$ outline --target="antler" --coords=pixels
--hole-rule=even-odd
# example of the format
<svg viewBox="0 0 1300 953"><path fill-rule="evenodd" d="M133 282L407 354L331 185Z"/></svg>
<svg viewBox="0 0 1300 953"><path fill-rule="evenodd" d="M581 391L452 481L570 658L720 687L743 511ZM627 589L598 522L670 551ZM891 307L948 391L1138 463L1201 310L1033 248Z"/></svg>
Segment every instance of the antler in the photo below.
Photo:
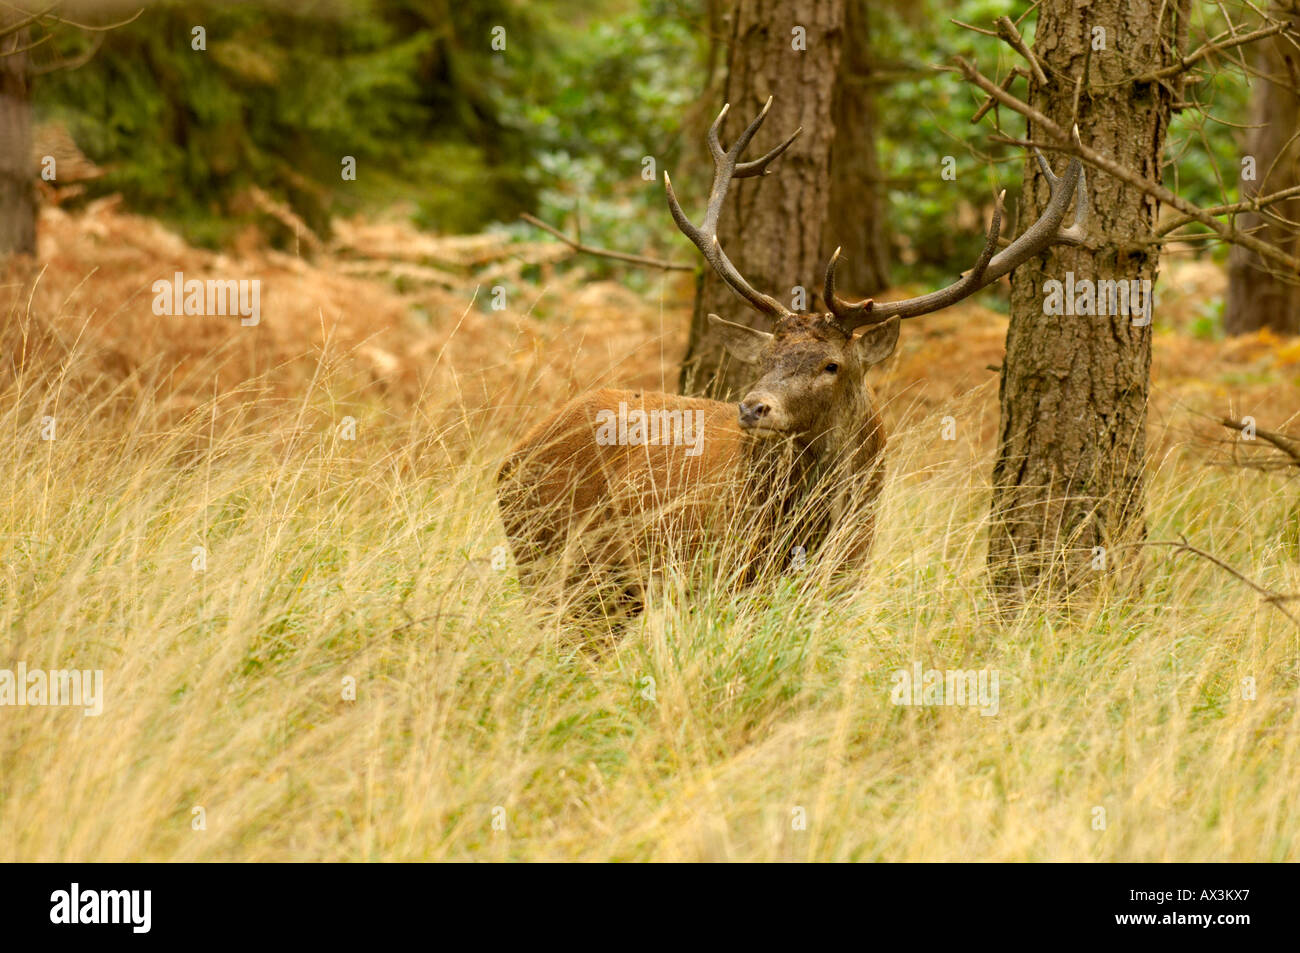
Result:
<svg viewBox="0 0 1300 953"><path fill-rule="evenodd" d="M764 120L773 102L770 96L764 107L728 150L724 150L719 139L720 128L729 110L729 104L725 105L709 129L708 142L715 169L706 215L698 229L687 219L674 193L668 173L664 173L665 186L671 213L678 227L700 250L705 258L727 285L757 310L774 318L789 316L793 313L773 298L756 290L743 278L722 249L717 239L717 225L722 206L732 179L752 177L770 174L768 165L785 151L802 131L802 126L780 144L760 158L746 162L738 161Z"/></svg>
<svg viewBox="0 0 1300 953"><path fill-rule="evenodd" d="M1039 165L1050 184L1051 197L1040 218L1002 252L994 255L1001 223L1003 193L999 195L985 246L975 267L951 286L919 297L876 304L870 299L852 302L840 298L835 291L835 272L839 248L832 256L827 268L824 295L827 306L847 334L864 325L880 323L893 317L908 318L930 313L952 305L976 292L1053 245L1079 245L1085 242L1089 210L1086 177L1079 159L1073 158L1064 173L1059 177L1054 174L1041 152L1035 149ZM1061 225L1072 197L1077 194L1074 220L1068 228ZM1076 125L1071 133L1076 144L1081 145Z"/></svg>

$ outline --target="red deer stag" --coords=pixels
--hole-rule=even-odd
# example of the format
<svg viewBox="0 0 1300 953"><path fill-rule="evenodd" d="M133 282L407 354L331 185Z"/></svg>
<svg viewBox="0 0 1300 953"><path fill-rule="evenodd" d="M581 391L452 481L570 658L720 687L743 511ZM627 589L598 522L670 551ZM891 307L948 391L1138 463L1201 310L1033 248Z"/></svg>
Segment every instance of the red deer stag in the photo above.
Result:
<svg viewBox="0 0 1300 953"><path fill-rule="evenodd" d="M793 558L809 558L836 532L835 566L859 569L873 541L875 500L882 484L885 432L865 371L893 353L901 321L952 306L1054 244L1081 244L1088 214L1085 176L1077 158L1057 178L1040 153L1037 158L1051 185L1051 197L1041 217L997 255L1003 201L999 194L984 248L973 268L951 286L917 298L879 303L843 300L835 291L836 249L825 272L824 313L795 313L746 282L717 242L717 224L732 179L770 174L769 165L794 142L799 130L758 160L739 161L771 106L771 99L728 150L718 139L728 107L724 107L707 134L716 170L703 223L697 227L687 219L665 174L667 200L674 221L731 289L774 324L772 334L708 316L731 356L756 368L757 381L737 405L673 395L603 389L582 394L532 428L510 453L499 474L498 500L522 584L532 589L549 579L568 590L610 594L623 609L641 609L646 583L657 561L691 559L728 547L702 545L709 541L728 543L736 555L733 580L742 583ZM1077 192L1074 222L1061 227L1072 197Z"/></svg>

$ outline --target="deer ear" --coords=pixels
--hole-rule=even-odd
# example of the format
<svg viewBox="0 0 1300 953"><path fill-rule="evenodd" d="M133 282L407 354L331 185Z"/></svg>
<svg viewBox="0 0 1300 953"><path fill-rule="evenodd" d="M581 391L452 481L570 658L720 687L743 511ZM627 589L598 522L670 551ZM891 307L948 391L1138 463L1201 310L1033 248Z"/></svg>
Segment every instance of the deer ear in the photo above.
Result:
<svg viewBox="0 0 1300 953"><path fill-rule="evenodd" d="M900 321L899 317L893 317L882 323L868 328L853 341L860 362L866 367L880 363L889 357L895 349L899 335Z"/></svg>
<svg viewBox="0 0 1300 953"><path fill-rule="evenodd" d="M773 338L772 334L724 320L718 316L710 313L708 318L714 333L718 335L727 351L736 359L748 364L757 364L764 349L769 345Z"/></svg>

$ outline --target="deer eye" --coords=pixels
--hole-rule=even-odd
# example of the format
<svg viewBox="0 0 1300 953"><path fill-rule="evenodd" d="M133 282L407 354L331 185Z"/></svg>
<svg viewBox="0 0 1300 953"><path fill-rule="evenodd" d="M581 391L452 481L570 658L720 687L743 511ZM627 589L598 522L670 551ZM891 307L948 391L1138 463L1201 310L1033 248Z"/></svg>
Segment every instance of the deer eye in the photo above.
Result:
<svg viewBox="0 0 1300 953"><path fill-rule="evenodd" d="M836 374L838 370L838 365L835 363L828 363L824 369L825 373L832 374Z"/></svg>

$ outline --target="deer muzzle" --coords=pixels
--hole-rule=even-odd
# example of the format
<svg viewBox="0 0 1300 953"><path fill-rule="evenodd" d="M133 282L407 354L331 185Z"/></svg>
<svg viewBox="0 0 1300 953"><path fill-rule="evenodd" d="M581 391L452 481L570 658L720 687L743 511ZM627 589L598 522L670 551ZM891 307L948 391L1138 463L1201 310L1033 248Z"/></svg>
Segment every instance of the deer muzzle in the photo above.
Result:
<svg viewBox="0 0 1300 953"><path fill-rule="evenodd" d="M779 420L781 416L774 400L768 395L758 392L752 392L738 404L738 422L741 429L747 432L765 434L780 432Z"/></svg>

